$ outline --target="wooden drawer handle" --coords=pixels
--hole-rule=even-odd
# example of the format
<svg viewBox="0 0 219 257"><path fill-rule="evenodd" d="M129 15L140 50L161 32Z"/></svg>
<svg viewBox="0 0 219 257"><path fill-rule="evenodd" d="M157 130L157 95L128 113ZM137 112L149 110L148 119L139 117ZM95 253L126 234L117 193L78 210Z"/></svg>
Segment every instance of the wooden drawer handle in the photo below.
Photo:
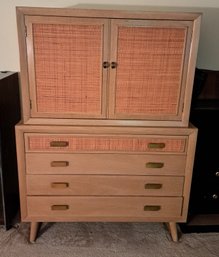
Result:
<svg viewBox="0 0 219 257"><path fill-rule="evenodd" d="M69 209L69 205L52 205L51 208L51 210L68 210Z"/></svg>
<svg viewBox="0 0 219 257"><path fill-rule="evenodd" d="M165 143L148 143L148 148L153 149L161 149L165 148Z"/></svg>
<svg viewBox="0 0 219 257"><path fill-rule="evenodd" d="M144 211L159 211L161 208L161 206L153 205L147 205L145 206L144 207Z"/></svg>
<svg viewBox="0 0 219 257"><path fill-rule="evenodd" d="M164 167L164 163L158 162L149 162L144 165L148 168L163 168Z"/></svg>
<svg viewBox="0 0 219 257"><path fill-rule="evenodd" d="M51 141L50 143L50 147L67 147L69 144L69 142L67 141Z"/></svg>
<svg viewBox="0 0 219 257"><path fill-rule="evenodd" d="M65 182L52 182L51 185L52 188L68 188L69 187L69 183Z"/></svg>
<svg viewBox="0 0 219 257"><path fill-rule="evenodd" d="M162 184L151 183L147 183L146 185L145 183L145 189L161 189L162 188Z"/></svg>
<svg viewBox="0 0 219 257"><path fill-rule="evenodd" d="M51 167L65 167L69 166L69 162L67 161L53 161L50 163Z"/></svg>

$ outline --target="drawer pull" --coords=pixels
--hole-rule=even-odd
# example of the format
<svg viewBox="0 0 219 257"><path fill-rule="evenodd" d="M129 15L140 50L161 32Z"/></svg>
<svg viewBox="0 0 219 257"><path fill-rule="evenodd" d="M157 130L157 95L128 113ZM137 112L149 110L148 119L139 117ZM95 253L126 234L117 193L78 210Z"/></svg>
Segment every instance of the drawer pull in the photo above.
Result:
<svg viewBox="0 0 219 257"><path fill-rule="evenodd" d="M52 188L68 188L69 187L69 183L65 182L52 182L51 185Z"/></svg>
<svg viewBox="0 0 219 257"><path fill-rule="evenodd" d="M151 183L147 183L146 185L145 183L145 189L161 189L162 188L162 184Z"/></svg>
<svg viewBox="0 0 219 257"><path fill-rule="evenodd" d="M165 148L165 143L148 143L148 148L153 149L161 149Z"/></svg>
<svg viewBox="0 0 219 257"><path fill-rule="evenodd" d="M159 211L161 208L161 206L153 205L147 205L145 206L144 207L144 211Z"/></svg>
<svg viewBox="0 0 219 257"><path fill-rule="evenodd" d="M69 205L52 205L51 208L51 210L68 210L69 209Z"/></svg>
<svg viewBox="0 0 219 257"><path fill-rule="evenodd" d="M51 167L65 167L69 166L69 162L67 161L52 161L51 163Z"/></svg>
<svg viewBox="0 0 219 257"><path fill-rule="evenodd" d="M218 170L215 174L216 177L219 177L219 173Z"/></svg>
<svg viewBox="0 0 219 257"><path fill-rule="evenodd" d="M69 142L67 141L51 141L50 143L50 147L67 147L69 144Z"/></svg>
<svg viewBox="0 0 219 257"><path fill-rule="evenodd" d="M148 168L163 168L164 167L164 163L156 162L149 162L144 165Z"/></svg>

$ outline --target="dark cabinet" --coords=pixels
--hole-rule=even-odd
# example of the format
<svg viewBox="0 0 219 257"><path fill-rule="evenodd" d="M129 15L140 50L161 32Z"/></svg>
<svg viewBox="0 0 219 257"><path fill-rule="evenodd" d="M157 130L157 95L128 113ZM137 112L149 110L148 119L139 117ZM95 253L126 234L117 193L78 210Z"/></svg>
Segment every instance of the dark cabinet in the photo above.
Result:
<svg viewBox="0 0 219 257"><path fill-rule="evenodd" d="M199 70L196 74L196 78L194 88L194 97L190 116L190 120L199 130L198 135L192 182L190 198L188 223L181 225L183 232L196 232L215 231L219 231L219 149L218 151L219 143L219 71L213 71Z"/></svg>
<svg viewBox="0 0 219 257"><path fill-rule="evenodd" d="M199 128L199 133L198 138L196 155L195 160L193 181L191 193L190 210L192 213L209 214L219 213L219 153L218 149L219 143L219 127L218 123L219 115L219 103L212 102L208 105L202 106L200 105L193 109L191 115L191 119L193 123Z"/></svg>
<svg viewBox="0 0 219 257"><path fill-rule="evenodd" d="M18 77L18 73L10 72L0 72L0 224L5 226L6 229L10 228L13 220L19 209L18 179L17 174L16 149L15 144L15 125L20 119L19 86Z"/></svg>

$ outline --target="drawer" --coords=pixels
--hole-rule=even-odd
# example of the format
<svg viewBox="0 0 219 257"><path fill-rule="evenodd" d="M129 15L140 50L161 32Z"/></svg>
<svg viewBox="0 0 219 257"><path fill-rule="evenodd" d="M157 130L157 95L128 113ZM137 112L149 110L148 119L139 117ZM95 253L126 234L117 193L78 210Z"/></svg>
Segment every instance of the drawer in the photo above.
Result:
<svg viewBox="0 0 219 257"><path fill-rule="evenodd" d="M122 220L126 218L130 220L138 220L151 218L151 220L156 220L156 218L165 219L163 218L179 217L181 216L182 202L182 197L107 197L102 197L68 196L70 197L63 196L51 197L29 196L27 199L27 212L28 218L35 219L39 219L42 221L46 220L53 221L88 221L90 220L95 221L108 220L106 221Z"/></svg>
<svg viewBox="0 0 219 257"><path fill-rule="evenodd" d="M103 176L97 175L27 175L27 194L30 195L88 195L104 195L108 196L115 195L128 195L163 196L181 196L182 194L184 178L182 177L154 176L117 176L107 175Z"/></svg>
<svg viewBox="0 0 219 257"><path fill-rule="evenodd" d="M76 135L54 135L30 133L25 133L25 148L27 152L131 152L141 152L151 152L182 153L186 151L186 147L187 137L183 136L134 136L122 135L118 136L112 135L102 136L94 135L96 136Z"/></svg>
<svg viewBox="0 0 219 257"><path fill-rule="evenodd" d="M26 153L26 173L29 174L113 174L136 175L184 175L186 163L186 155L164 155L160 154L152 155L116 154L68 154L54 153L50 154L38 153Z"/></svg>

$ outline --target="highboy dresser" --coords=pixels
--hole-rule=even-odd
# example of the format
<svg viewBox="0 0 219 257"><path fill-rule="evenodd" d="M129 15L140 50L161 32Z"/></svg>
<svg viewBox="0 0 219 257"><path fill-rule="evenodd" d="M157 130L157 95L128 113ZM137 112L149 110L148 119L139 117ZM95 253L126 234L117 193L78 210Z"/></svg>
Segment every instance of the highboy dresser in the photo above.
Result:
<svg viewBox="0 0 219 257"><path fill-rule="evenodd" d="M177 242L177 232L176 223L186 221L197 133L197 129L188 123L195 65L199 36L200 14L190 13L135 12L125 11L68 9L38 8L18 7L17 16L20 52L22 108L23 119L16 127L17 150L22 221L31 222L30 241L35 241L39 222L84 221L144 221L168 222L172 239Z"/></svg>

